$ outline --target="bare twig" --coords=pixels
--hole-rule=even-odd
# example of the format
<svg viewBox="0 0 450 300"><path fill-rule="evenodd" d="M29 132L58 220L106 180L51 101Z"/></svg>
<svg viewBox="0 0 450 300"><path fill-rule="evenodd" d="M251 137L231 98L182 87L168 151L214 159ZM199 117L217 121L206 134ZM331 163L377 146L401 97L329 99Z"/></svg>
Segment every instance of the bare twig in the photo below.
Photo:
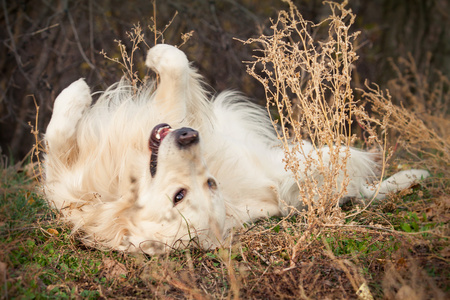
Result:
<svg viewBox="0 0 450 300"><path fill-rule="evenodd" d="M66 13L72 29L76 42L80 54L84 60L89 66L91 69L95 70L96 68L94 64L92 64L92 63L86 55L83 49L79 38L78 33L76 29L74 21L69 9L67 7L66 9Z"/></svg>

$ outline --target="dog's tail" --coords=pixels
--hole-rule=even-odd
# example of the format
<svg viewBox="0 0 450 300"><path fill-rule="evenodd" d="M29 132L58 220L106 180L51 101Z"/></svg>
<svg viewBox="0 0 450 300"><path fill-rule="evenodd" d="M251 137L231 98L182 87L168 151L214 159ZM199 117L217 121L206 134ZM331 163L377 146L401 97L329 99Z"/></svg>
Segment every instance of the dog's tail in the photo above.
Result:
<svg viewBox="0 0 450 300"><path fill-rule="evenodd" d="M412 169L399 172L390 177L375 185L363 184L360 187L360 192L361 196L367 199L373 199L381 200L385 198L389 193L394 193L410 187L413 185L430 176L429 172L425 170Z"/></svg>

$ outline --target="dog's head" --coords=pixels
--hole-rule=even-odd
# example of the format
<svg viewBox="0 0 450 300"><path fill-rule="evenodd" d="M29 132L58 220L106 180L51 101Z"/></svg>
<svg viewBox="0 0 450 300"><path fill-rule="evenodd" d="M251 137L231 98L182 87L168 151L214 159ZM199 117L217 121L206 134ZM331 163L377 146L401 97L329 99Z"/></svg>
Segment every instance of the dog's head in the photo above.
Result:
<svg viewBox="0 0 450 300"><path fill-rule="evenodd" d="M129 240L133 245L147 253L152 254L165 251L167 247L177 247L179 243L186 244L190 241L198 242L201 247L217 246L222 236L225 219L225 210L224 203L215 179L210 173L202 156L200 137L198 131L185 127L175 130L166 124L160 124L153 128L149 139L150 159L147 173L140 185L139 194L137 204L139 208L137 214L131 218L138 231L130 235Z"/></svg>

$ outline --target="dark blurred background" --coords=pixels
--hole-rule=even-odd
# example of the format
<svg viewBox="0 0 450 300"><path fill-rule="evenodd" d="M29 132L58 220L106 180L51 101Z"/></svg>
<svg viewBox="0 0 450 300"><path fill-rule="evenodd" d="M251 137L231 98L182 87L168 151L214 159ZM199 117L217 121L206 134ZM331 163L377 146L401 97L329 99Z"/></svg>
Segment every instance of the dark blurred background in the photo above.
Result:
<svg viewBox="0 0 450 300"><path fill-rule="evenodd" d="M0 143L2 155L18 160L26 156L35 141L29 123L35 124L36 114L35 101L40 108L37 128L43 133L51 116L52 106L57 95L72 82L81 77L85 78L94 91L102 90L119 79L123 73L118 65L104 58L100 53L102 49L112 57L119 57L120 53L115 40L120 40L130 48L131 44L126 34L135 24L140 23L146 35L146 41L150 47L154 44L154 37L148 26L153 24L151 19L154 14L153 1L93 0L60 1L44 0L1 0L0 61L1 75L0 82ZM242 91L258 103L264 104L264 91L261 85L247 74L243 61L250 60L255 45L245 46L234 38L246 40L264 33L269 34L270 18L275 19L279 10L288 9L288 5L280 0L158 0L156 4L156 26L162 30L178 11L178 14L164 34L165 44L182 44L181 33L195 32L182 48L215 90L233 89ZM354 87L362 87L366 78L386 88L389 80L397 76L388 60L413 55L419 74L435 67L449 77L450 63L450 22L449 18L450 6L448 0L375 0L371 1L351 0L348 6L358 15L353 29L361 32L357 44L359 59L353 74ZM296 0L296 4L305 19L317 22L328 16L329 10L321 1L309 0ZM137 62L145 60L146 46L137 51ZM145 75L143 64L135 66Z"/></svg>

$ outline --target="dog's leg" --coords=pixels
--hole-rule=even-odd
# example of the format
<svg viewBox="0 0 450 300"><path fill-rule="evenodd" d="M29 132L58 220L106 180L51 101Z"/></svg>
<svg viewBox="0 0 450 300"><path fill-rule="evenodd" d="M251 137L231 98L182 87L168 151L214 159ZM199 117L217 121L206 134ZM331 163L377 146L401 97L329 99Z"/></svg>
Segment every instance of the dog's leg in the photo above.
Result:
<svg viewBox="0 0 450 300"><path fill-rule="evenodd" d="M170 122L183 123L195 128L200 128L204 126L213 115L208 100L208 93L203 89L201 77L189 64L187 57L182 51L172 46L164 44L158 44L149 51L146 61L146 65L158 73L160 77L160 82L155 93L154 102L158 111L167 118L163 120L171 125Z"/></svg>
<svg viewBox="0 0 450 300"><path fill-rule="evenodd" d="M378 193L374 199L380 200L384 199L389 193L394 193L410 187L413 185L430 176L429 172L425 170L412 169L399 172L388 178L375 186L370 186L366 184L363 185L360 190L361 194L366 198L371 199L375 194L378 190Z"/></svg>
<svg viewBox="0 0 450 300"><path fill-rule="evenodd" d="M348 150L350 154L346 162L347 175L349 180L346 186L346 195L338 201L340 205L344 204L347 199L352 197L361 198L382 200L390 193L398 192L415 184L426 178L431 174L424 170L408 170L397 173L378 184L374 185L366 183L376 177L378 166L376 159L376 154L369 153L351 148L341 147L340 152L343 160ZM298 201L298 190L295 180L290 176L285 176L279 188L280 199L283 199L288 205L303 209L302 203ZM328 148L322 148L321 158L325 165L328 165L330 161L330 154ZM309 143L304 142L303 146L307 153L313 152L312 158L317 160L316 152L312 149ZM336 178L336 187L342 188L345 178L343 173ZM280 205L280 211L286 215L289 211L285 205ZM307 169L299 170L299 177L306 176ZM315 178L319 184L321 184L320 177ZM313 171L310 176L315 176Z"/></svg>
<svg viewBox="0 0 450 300"><path fill-rule="evenodd" d="M367 184L368 180L376 178L379 169L379 165L376 158L378 154L364 152L356 149L350 148L350 155L347 160L346 165L348 175L350 180L346 188L347 192L347 197L354 197L370 199L374 198L378 200L384 199L389 193L395 193L407 188L417 183L421 180L427 178L430 174L424 170L408 170L397 173L376 185L371 185ZM340 200L340 204L345 203L345 198ZM342 152L346 151L346 147L342 147Z"/></svg>
<svg viewBox="0 0 450 300"><path fill-rule="evenodd" d="M158 110L162 111L162 115L171 115L180 120L186 116L187 110L186 106L189 89L188 85L190 69L188 60L185 54L180 50L172 46L164 44L159 44L150 49L146 61L147 66L157 72L160 77L160 82L156 91L154 101L158 106Z"/></svg>
<svg viewBox="0 0 450 300"><path fill-rule="evenodd" d="M46 131L45 137L47 142L48 150L49 154L55 157L68 157L72 149L74 149L76 144L76 133L77 125L83 114L91 104L92 100L90 93L90 89L83 79L79 79L62 91L56 99L54 105L52 117Z"/></svg>

